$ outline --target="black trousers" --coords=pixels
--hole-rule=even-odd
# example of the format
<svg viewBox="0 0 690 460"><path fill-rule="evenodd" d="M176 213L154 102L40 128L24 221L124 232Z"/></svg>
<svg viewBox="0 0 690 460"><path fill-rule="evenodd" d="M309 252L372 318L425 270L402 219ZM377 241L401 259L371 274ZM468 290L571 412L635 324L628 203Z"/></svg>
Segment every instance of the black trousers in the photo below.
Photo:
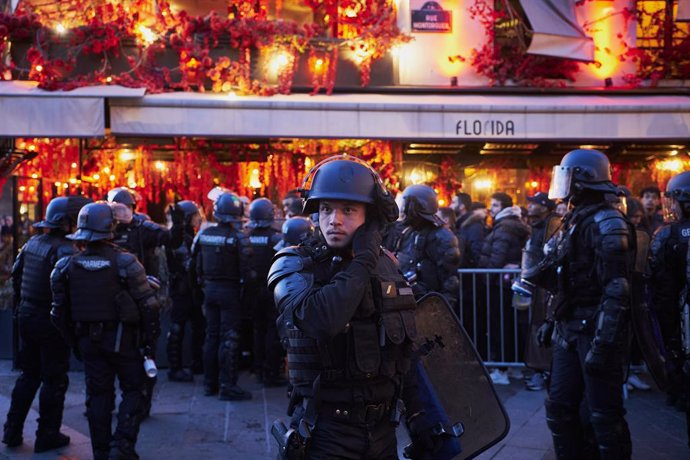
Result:
<svg viewBox="0 0 690 460"><path fill-rule="evenodd" d="M376 459L389 460L398 459L397 450L397 443L394 425L389 421L387 416L382 417L378 420L367 423L362 421L352 421L341 414L336 416L331 410L321 410L307 448L307 458L311 460L360 459Z"/></svg>
<svg viewBox="0 0 690 460"><path fill-rule="evenodd" d="M145 381L146 377L143 366L143 358L136 347L136 337L134 333L124 333L120 353L112 352L115 339L115 331L104 331L100 340L95 341L89 336L80 337L79 344L85 369L87 415L94 457L101 458L108 453L111 441L127 440L135 445L138 436L140 424L144 414L145 404ZM122 395L122 399L118 409L117 424L114 435L111 430L112 414L115 398L114 378L117 377Z"/></svg>
<svg viewBox="0 0 690 460"><path fill-rule="evenodd" d="M269 379L278 377L282 370L283 347L281 345L276 326L277 312L274 302L272 292L265 288L254 291L255 296L251 302L253 325L253 352L254 356L253 369L256 373L261 373L264 377Z"/></svg>
<svg viewBox="0 0 690 460"><path fill-rule="evenodd" d="M554 414L556 419L571 420L571 425L568 429L585 433L589 427L580 426L581 415L580 409L582 403L598 445L602 459L613 458L607 452L619 452L615 458L629 458L631 447L630 436L624 414L622 388L624 375L623 368L613 369L606 376L592 376L585 371L584 360L591 347L592 334L580 333L567 348L557 342L553 345L553 355L551 379L547 402L547 418L550 412Z"/></svg>
<svg viewBox="0 0 690 460"><path fill-rule="evenodd" d="M191 348L192 366L202 366L203 356L203 348L206 324L202 310L201 305L195 303L191 291L183 294L175 293L171 294L172 306L170 311L171 323L179 326L180 334L171 334L168 338L168 346L174 346L179 348L180 361L181 367L183 367L182 352L182 345L184 342L184 333L187 322L190 324L192 333ZM172 345L170 341L176 341Z"/></svg>
<svg viewBox="0 0 690 460"><path fill-rule="evenodd" d="M10 408L7 415L7 422L19 428L23 426L33 400L40 387L39 406L38 434L58 432L62 422L65 394L69 384L68 376L70 348L50 320L48 306L44 308L20 307L19 316L19 331L22 343L18 358L19 367L22 371L14 386Z"/></svg>
<svg viewBox="0 0 690 460"><path fill-rule="evenodd" d="M238 282L214 282L205 282L204 289L204 299L203 310L206 321L206 335L204 345L204 379L206 385L217 386L219 382L226 385L235 385L237 378L237 369L239 357L239 332L242 320L242 307L240 299L240 286Z"/></svg>

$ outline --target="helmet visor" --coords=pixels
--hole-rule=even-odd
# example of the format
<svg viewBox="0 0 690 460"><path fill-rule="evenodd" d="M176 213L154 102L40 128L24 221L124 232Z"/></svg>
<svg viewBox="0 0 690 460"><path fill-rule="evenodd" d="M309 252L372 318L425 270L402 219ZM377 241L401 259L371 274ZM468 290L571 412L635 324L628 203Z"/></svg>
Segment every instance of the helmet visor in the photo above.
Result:
<svg viewBox="0 0 690 460"><path fill-rule="evenodd" d="M216 186L208 192L207 197L210 201L215 202L222 194L231 192L230 191L230 190L224 187L218 186Z"/></svg>
<svg viewBox="0 0 690 460"><path fill-rule="evenodd" d="M674 197L664 194L662 201L662 207L663 217L665 222L671 222L679 220L683 215L682 210L682 206Z"/></svg>
<svg viewBox="0 0 690 460"><path fill-rule="evenodd" d="M565 199L570 195L570 191L572 180L572 169L558 165L555 165L552 171L552 178L548 195L549 199Z"/></svg>
<svg viewBox="0 0 690 460"><path fill-rule="evenodd" d="M117 223L121 223L128 224L132 221L133 217L132 209L131 208L120 203L111 203L111 207L113 216L113 220Z"/></svg>

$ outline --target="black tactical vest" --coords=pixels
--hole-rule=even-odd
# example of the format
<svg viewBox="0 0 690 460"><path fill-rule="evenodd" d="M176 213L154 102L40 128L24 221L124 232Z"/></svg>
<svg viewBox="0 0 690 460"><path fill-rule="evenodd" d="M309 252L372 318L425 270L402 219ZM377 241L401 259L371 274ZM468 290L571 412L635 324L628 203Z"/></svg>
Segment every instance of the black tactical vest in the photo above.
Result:
<svg viewBox="0 0 690 460"><path fill-rule="evenodd" d="M72 320L82 322L97 322L118 321L119 317L115 300L117 294L122 289L117 264L117 258L116 249L106 247L95 252L88 251L72 257L69 268L69 288Z"/></svg>
<svg viewBox="0 0 690 460"><path fill-rule="evenodd" d="M50 283L50 275L57 259L58 250L62 245L71 244L63 238L47 234L43 234L31 238L22 250L23 258L23 267L21 285L21 302L36 306L42 306L49 310L52 299Z"/></svg>
<svg viewBox="0 0 690 460"><path fill-rule="evenodd" d="M205 280L228 280L239 281L241 277L239 266L239 240L241 233L232 227L225 225L218 225L204 229L198 236L196 244L198 243L201 260L201 277Z"/></svg>
<svg viewBox="0 0 690 460"><path fill-rule="evenodd" d="M277 231L269 227L270 228L255 228L250 230L247 234L248 242L252 249L252 253L251 264L253 269L257 274L257 279L261 281L264 285L269 272L275 251L273 248L279 240Z"/></svg>
<svg viewBox="0 0 690 460"><path fill-rule="evenodd" d="M145 251L143 239L141 233L142 229L140 220L134 220L130 225L120 224L116 226L115 233L115 237L113 243L135 255L139 261L143 264L145 259Z"/></svg>
<svg viewBox="0 0 690 460"><path fill-rule="evenodd" d="M406 275L409 280L411 275L416 274L418 281L423 283L430 290L440 291L445 280L440 280L436 267L437 261L431 259L427 252L427 248L431 239L433 239L438 228L423 228L415 231L412 227L407 227L403 230L399 249L395 252L400 264L400 271Z"/></svg>
<svg viewBox="0 0 690 460"><path fill-rule="evenodd" d="M345 331L330 342L319 344L316 340L306 336L296 327L289 327L284 331L283 342L287 347L289 381L304 395L308 395L315 379L320 376L321 385L357 383L363 384L380 377L394 377L403 375L410 367L412 351L412 342L416 336L415 312L416 304L412 290L397 270L394 262L387 256L381 256L375 272L371 278L371 295L366 295ZM310 267L315 274L327 272L329 262Z"/></svg>

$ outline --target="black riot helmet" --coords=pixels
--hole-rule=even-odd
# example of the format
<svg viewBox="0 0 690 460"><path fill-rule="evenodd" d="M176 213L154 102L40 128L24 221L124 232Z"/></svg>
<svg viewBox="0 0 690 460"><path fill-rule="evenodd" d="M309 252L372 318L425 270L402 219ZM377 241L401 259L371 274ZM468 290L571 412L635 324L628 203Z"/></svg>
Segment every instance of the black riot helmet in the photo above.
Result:
<svg viewBox="0 0 690 460"><path fill-rule="evenodd" d="M667 184L663 202L664 216L668 219L682 219L690 217L690 171L685 171L672 177Z"/></svg>
<svg viewBox="0 0 690 460"><path fill-rule="evenodd" d="M303 182L301 190L306 200L304 205L303 214L310 214L318 211L318 201L328 199L335 200L344 200L368 204L374 204L377 185L383 187L380 177L370 166L363 161L348 155L337 155L329 158L319 163L310 170Z"/></svg>
<svg viewBox="0 0 690 460"><path fill-rule="evenodd" d="M193 201L186 200L182 200L184 201L180 201L175 205L180 209L181 209L184 215L184 222L189 225L193 216L201 214L199 208Z"/></svg>
<svg viewBox="0 0 690 460"><path fill-rule="evenodd" d="M612 182L610 163L606 155L597 150L589 149L578 149L569 152L562 159L559 165L554 166L549 194L549 199L567 199L583 190L590 190L608 193L618 194L619 190Z"/></svg>
<svg viewBox="0 0 690 460"><path fill-rule="evenodd" d="M72 224L76 223L79 212L84 205L94 202L90 199L82 196L65 196L52 199L47 206L45 219L32 225L37 228L60 229L68 230Z"/></svg>
<svg viewBox="0 0 690 460"><path fill-rule="evenodd" d="M244 205L238 196L229 192L224 192L214 201L213 216L218 222L225 223L236 223L241 222L244 215Z"/></svg>
<svg viewBox="0 0 690 460"><path fill-rule="evenodd" d="M134 193L130 190L125 187L119 187L109 191L107 195L107 201L111 203L120 203L135 209L136 205L136 197Z"/></svg>
<svg viewBox="0 0 690 460"><path fill-rule="evenodd" d="M110 240L114 238L114 230L116 225L120 223L129 223L132 219L132 212L131 208L120 203L111 203L103 201L87 204L79 211L77 222L77 231L67 237L73 240L80 241L87 241Z"/></svg>
<svg viewBox="0 0 690 460"><path fill-rule="evenodd" d="M668 181L664 196L668 198L672 198L679 202L690 202L690 171L685 171L674 176Z"/></svg>
<svg viewBox="0 0 690 460"><path fill-rule="evenodd" d="M312 236L314 231L314 225L310 218L296 216L284 221L282 228L282 240L273 248L277 251L289 246L294 246L298 245Z"/></svg>
<svg viewBox="0 0 690 460"><path fill-rule="evenodd" d="M266 198L260 198L251 202L249 209L249 217L250 221L248 225L251 228L263 228L270 227L274 220L274 210L273 203Z"/></svg>
<svg viewBox="0 0 690 460"><path fill-rule="evenodd" d="M438 203L438 198L436 192L429 186L421 184L415 184L405 188L402 195L403 203L403 211L405 215L405 222L409 222L421 219L428 221L436 225L443 225L443 223L436 214L439 208Z"/></svg>

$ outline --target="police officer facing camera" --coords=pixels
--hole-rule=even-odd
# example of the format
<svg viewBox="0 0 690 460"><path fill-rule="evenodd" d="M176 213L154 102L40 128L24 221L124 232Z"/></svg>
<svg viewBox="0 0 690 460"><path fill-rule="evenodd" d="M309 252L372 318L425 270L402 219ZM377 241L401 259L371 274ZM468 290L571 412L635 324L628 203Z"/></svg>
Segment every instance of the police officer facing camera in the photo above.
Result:
<svg viewBox="0 0 690 460"><path fill-rule="evenodd" d="M552 433L555 453L558 459L585 459L585 441L579 411L582 401L586 402L591 426L601 459L630 459L632 449L629 430L624 415L622 393L624 360L627 355L629 312L631 304L630 284L635 258L635 231L622 213L613 207L606 195L619 192L612 182L609 160L603 153L595 150L580 149L569 152L554 169L549 198L569 201L573 209L564 219L562 237L557 246L532 273L523 273L523 278L544 288L555 294L554 305L555 330L553 344L552 375L548 397L545 403L547 424Z"/></svg>
<svg viewBox="0 0 690 460"><path fill-rule="evenodd" d="M37 453L67 445L71 439L59 431L62 420L65 395L69 382L67 372L69 368L69 347L50 320L50 311L52 299L50 288L50 273L58 259L76 252L75 244L66 238L67 234L73 231L79 211L90 199L78 196L56 197L48 205L45 219L33 226L47 231L29 239L16 258L12 271L12 278L22 347L18 356L18 364L22 372L16 382L4 429L3 442L9 447L17 447L23 443L23 426L33 400L40 386L38 427L34 449Z"/></svg>
<svg viewBox="0 0 690 460"><path fill-rule="evenodd" d="M325 160L312 169L302 185L306 197L305 214L318 211L320 234L297 247L287 247L277 254L269 275L269 286L273 291L279 315L277 323L282 341L287 347L289 378L292 388L288 413L292 418L290 425L295 431L290 431L280 422L274 423L274 435L278 440L284 458L397 458L395 426L400 414L400 400L405 400L413 441L420 446L432 438L429 432L417 428L423 413L416 392L416 382L407 377L412 361L412 340L415 334L415 300L409 287L397 268L394 258L380 247L382 226L397 219L398 210L392 196L384 188L377 173L366 164L348 156L337 156Z"/></svg>
<svg viewBox="0 0 690 460"><path fill-rule="evenodd" d="M438 210L438 197L432 188L426 185L409 185L403 192L403 229L399 239L392 249L400 261L400 269L412 285L417 299L431 291L442 293L453 308L457 308L457 295L459 283L457 272L461 257L457 237L447 228L436 214Z"/></svg>
<svg viewBox="0 0 690 460"><path fill-rule="evenodd" d="M242 316L241 292L243 283L249 282L255 278L250 265L251 248L241 228L244 211L244 206L237 195L223 191L214 202L213 215L218 224L206 228L197 234L192 249L192 260L190 266L190 275L194 288L202 288L204 297L203 310L207 323L203 354L204 366L204 394L209 397L218 393L221 400L251 400L252 394L238 386L240 350L240 329Z"/></svg>
<svg viewBox="0 0 690 460"><path fill-rule="evenodd" d="M203 346L205 331L205 322L201 309L200 300L194 295L189 277L189 268L191 261L191 249L194 238L201 224L201 216L198 206L192 201L184 200L179 202L173 207L182 211L184 216L183 235L183 242L176 248L166 247L166 259L170 276L170 297L172 301L172 307L170 311L171 323L167 338L167 354L169 365L168 377L169 381L188 382L193 382L193 374L203 374ZM191 373L183 368L183 347L185 328L187 323L191 324L192 338L191 342L192 350Z"/></svg>
<svg viewBox="0 0 690 460"><path fill-rule="evenodd" d="M119 204L97 202L86 205L79 213L77 229L69 238L86 244L84 251L76 255L65 257L58 261L51 276L51 287L53 294L52 319L65 336L76 343L84 362L87 398L86 405L94 459L138 459L135 449L140 423L144 415L144 355L152 359L154 351L152 347L159 334L159 304L147 279L144 268L132 254L121 249L112 243L115 225L131 219L131 210ZM116 375L122 394L115 434L111 432L111 414L114 408L114 381Z"/></svg>
<svg viewBox="0 0 690 460"><path fill-rule="evenodd" d="M253 370L263 384L268 387L281 386L287 384L283 370L283 350L278 337L275 322L277 316L272 293L265 284L275 251L274 248L281 239L280 233L272 227L274 220L274 211L273 204L267 198L260 198L253 201L249 208L249 221L246 232L253 253L251 258L252 269L256 274L256 279L245 286L244 299L250 312L253 324Z"/></svg>

